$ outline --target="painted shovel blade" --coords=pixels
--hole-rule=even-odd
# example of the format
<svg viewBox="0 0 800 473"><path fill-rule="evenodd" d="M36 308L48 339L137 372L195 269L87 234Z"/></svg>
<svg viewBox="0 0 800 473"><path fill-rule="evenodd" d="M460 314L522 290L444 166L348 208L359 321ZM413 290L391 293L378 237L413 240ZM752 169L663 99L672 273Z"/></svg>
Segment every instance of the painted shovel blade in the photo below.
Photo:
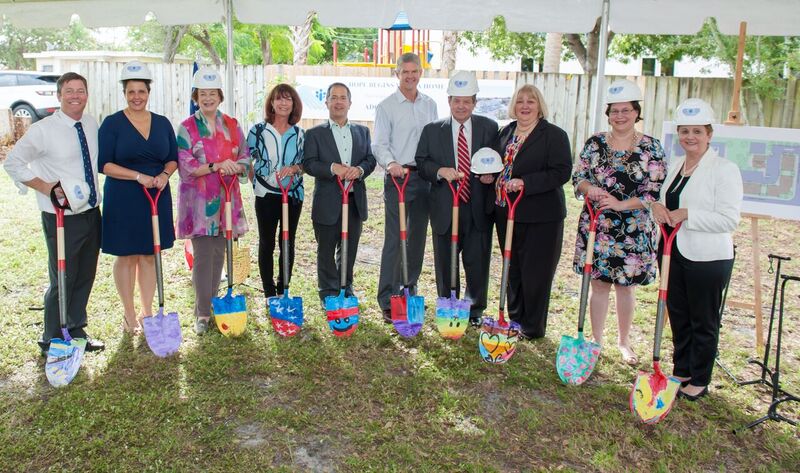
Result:
<svg viewBox="0 0 800 473"><path fill-rule="evenodd" d="M78 373L82 360L86 345L86 340L81 338L68 340L57 338L50 339L50 345L45 366L45 373L49 383L54 387L62 387L68 385Z"/></svg>
<svg viewBox="0 0 800 473"><path fill-rule="evenodd" d="M490 317L484 317L482 323L478 342L480 354L484 361L495 364L502 364L507 362L514 354L516 347L520 330L520 326L517 322L511 321L504 325Z"/></svg>
<svg viewBox="0 0 800 473"><path fill-rule="evenodd" d="M216 297L212 298L212 304L215 323L222 334L226 336L239 336L246 330L247 316L246 302L244 295L231 296L232 289L228 289L227 293L223 298Z"/></svg>
<svg viewBox="0 0 800 473"><path fill-rule="evenodd" d="M410 338L416 336L420 331L424 322L424 298L420 296L409 296L407 292L403 295L393 295L390 300L392 321L395 328L400 335L406 338Z"/></svg>
<svg viewBox="0 0 800 473"><path fill-rule="evenodd" d="M441 297L437 299L437 306L435 319L436 327L442 337L450 339L456 340L462 337L469 325L469 319L471 303L470 299L457 299L453 291L450 297Z"/></svg>
<svg viewBox="0 0 800 473"><path fill-rule="evenodd" d="M601 348L599 344L585 340L581 331L576 338L564 335L561 340L557 355L556 366L559 377L565 384L580 385L589 378L598 360L600 354Z"/></svg>
<svg viewBox="0 0 800 473"><path fill-rule="evenodd" d="M635 383L630 395L630 408L644 423L656 423L663 419L670 411L676 398L680 383L677 378L665 376L656 365L655 373L640 372Z"/></svg>
<svg viewBox="0 0 800 473"><path fill-rule="evenodd" d="M165 315L162 308L158 314L148 317L144 317L142 320L145 336L148 346L155 355L162 358L173 354L177 352L182 341L182 336L177 312L171 312Z"/></svg>
<svg viewBox="0 0 800 473"><path fill-rule="evenodd" d="M271 297L268 300L269 313L273 329L280 335L286 337L290 337L299 333L304 321L302 297L290 297L287 289L283 295Z"/></svg>
<svg viewBox="0 0 800 473"><path fill-rule="evenodd" d="M338 296L327 296L325 299L325 306L329 327L334 335L338 337L348 337L353 334L357 327L359 322L359 316L358 299L354 296L345 296L343 289Z"/></svg>

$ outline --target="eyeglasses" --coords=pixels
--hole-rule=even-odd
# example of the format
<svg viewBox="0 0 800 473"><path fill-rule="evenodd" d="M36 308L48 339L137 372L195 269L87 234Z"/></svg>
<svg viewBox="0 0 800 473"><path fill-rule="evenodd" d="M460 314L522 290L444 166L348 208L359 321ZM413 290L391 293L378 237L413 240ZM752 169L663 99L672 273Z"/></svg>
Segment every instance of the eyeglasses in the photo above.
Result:
<svg viewBox="0 0 800 473"><path fill-rule="evenodd" d="M626 108L627 109L615 110L610 110L609 112L609 116L620 115L627 115L635 111L634 109Z"/></svg>

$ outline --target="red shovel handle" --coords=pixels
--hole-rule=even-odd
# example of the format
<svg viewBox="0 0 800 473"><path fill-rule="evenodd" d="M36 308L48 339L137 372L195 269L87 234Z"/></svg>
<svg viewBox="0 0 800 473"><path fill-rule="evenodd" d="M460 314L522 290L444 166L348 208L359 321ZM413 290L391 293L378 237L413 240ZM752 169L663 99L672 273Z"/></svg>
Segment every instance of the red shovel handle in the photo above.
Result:
<svg viewBox="0 0 800 473"><path fill-rule="evenodd" d="M446 181L451 191L453 198L453 206L455 207L459 206L460 199L462 192L465 187L462 182L468 177L464 177L456 181L457 191L456 189L451 181Z"/></svg>
<svg viewBox="0 0 800 473"><path fill-rule="evenodd" d="M507 191L504 186L502 189L502 195L508 206L508 218L512 220L515 218L515 212L516 208L524 194L523 192L524 188L518 189L516 198L512 202L508 195Z"/></svg>
<svg viewBox="0 0 800 473"><path fill-rule="evenodd" d="M291 187L293 182L294 176L289 176L289 183L285 186L282 185L282 180L276 172L276 178L277 184L281 192L282 196L282 203L288 203L288 192Z"/></svg>
<svg viewBox="0 0 800 473"><path fill-rule="evenodd" d="M349 193L355 182L354 180L350 180L346 186L344 184L341 178L337 174L336 178L343 195L342 199L344 204L349 203Z"/></svg>
<svg viewBox="0 0 800 473"><path fill-rule="evenodd" d="M155 216L158 215L157 207L157 203L161 194L162 190L158 190L154 197L146 186L141 186L150 204L151 210L151 215Z"/></svg>
<svg viewBox="0 0 800 473"><path fill-rule="evenodd" d="M594 245L596 232L596 228L599 216L603 212L595 208L587 195L585 198L585 203L590 220L589 231L587 238L586 255L584 266L584 274L588 275L591 271L593 265L594 249Z"/></svg>
<svg viewBox="0 0 800 473"><path fill-rule="evenodd" d="M405 202L405 191L409 181L409 172L407 168L404 168L404 177L401 184L399 184L394 176L390 174L391 179L398 192L399 200L401 203Z"/></svg>
<svg viewBox="0 0 800 473"><path fill-rule="evenodd" d="M664 246L662 258L660 283L659 290L659 300L666 301L670 267L671 258L671 254L673 243L682 224L680 221L673 229L671 233L667 232L665 225L659 225L664 239Z"/></svg>

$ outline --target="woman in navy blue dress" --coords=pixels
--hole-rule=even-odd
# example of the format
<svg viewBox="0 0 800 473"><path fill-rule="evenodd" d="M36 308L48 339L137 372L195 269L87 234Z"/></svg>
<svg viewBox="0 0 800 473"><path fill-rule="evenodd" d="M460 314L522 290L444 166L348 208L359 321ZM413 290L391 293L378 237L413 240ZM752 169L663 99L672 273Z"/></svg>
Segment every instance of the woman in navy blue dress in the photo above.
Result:
<svg viewBox="0 0 800 473"><path fill-rule="evenodd" d="M121 80L128 107L104 119L99 131L99 171L106 175L103 206L102 252L117 256L113 270L115 282L124 310L123 327L126 333L138 334L141 330L134 304L135 280L139 282L141 317L151 316L156 282L150 203L144 193L146 189L154 198L157 191L162 190L158 203L160 240L162 249L172 248L175 239L172 211L172 203L169 179L177 168L177 148L174 130L166 117L149 112L146 108L149 96L151 77L149 70L141 63L131 60L123 69Z"/></svg>

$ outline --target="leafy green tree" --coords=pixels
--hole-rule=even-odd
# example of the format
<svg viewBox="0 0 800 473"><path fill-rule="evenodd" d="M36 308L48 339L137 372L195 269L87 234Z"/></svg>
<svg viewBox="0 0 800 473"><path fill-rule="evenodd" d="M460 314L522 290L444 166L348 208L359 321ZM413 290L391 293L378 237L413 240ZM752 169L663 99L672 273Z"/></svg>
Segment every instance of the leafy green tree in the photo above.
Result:
<svg viewBox="0 0 800 473"><path fill-rule="evenodd" d="M532 58L539 63L543 60L545 35L540 33L523 33L509 32L506 27L505 19L501 16L496 16L488 29L482 32L463 32L459 35L461 43L467 46L470 51L474 53L477 49L482 48L488 49L493 58L499 60L507 60L521 58Z"/></svg>
<svg viewBox="0 0 800 473"><path fill-rule="evenodd" d="M23 57L24 53L40 52L50 50L66 50L70 51L81 50L97 49L98 44L91 35L90 31L78 21L72 22L69 27L61 29L52 29L40 28L28 29L18 28L6 21L0 24L0 62L10 69L30 69L34 67L34 61Z"/></svg>

